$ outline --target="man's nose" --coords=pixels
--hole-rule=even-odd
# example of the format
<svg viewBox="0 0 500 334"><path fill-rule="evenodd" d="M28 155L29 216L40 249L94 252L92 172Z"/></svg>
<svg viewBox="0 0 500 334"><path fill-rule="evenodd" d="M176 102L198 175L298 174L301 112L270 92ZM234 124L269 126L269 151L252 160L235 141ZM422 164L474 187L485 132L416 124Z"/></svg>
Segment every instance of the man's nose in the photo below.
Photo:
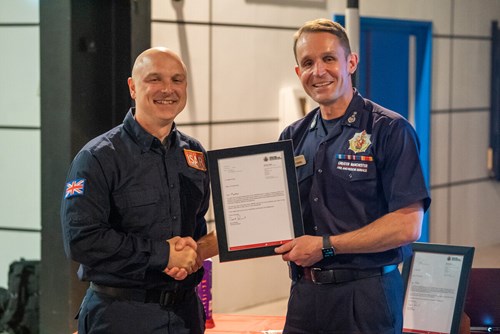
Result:
<svg viewBox="0 0 500 334"><path fill-rule="evenodd" d="M316 62L314 66L314 74L318 76L322 76L325 72L325 66L323 62L319 61L320 62Z"/></svg>
<svg viewBox="0 0 500 334"><path fill-rule="evenodd" d="M172 91L172 87L171 83L165 82L162 87L161 91L164 93L171 93Z"/></svg>

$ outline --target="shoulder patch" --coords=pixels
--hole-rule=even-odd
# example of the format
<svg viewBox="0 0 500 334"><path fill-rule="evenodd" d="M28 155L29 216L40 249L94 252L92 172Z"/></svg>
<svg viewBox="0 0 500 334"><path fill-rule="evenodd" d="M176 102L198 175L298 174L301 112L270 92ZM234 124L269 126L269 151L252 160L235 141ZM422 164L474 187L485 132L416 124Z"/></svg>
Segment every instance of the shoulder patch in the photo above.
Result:
<svg viewBox="0 0 500 334"><path fill-rule="evenodd" d="M79 196L84 195L85 181L85 179L77 179L66 183L66 185L65 198L69 198L75 196Z"/></svg>

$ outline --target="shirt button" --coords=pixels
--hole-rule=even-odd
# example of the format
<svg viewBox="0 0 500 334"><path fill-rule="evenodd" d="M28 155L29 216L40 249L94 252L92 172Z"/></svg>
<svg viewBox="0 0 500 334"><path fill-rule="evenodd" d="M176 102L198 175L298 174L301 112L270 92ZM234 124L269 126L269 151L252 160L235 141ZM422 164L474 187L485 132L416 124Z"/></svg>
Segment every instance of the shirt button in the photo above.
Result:
<svg viewBox="0 0 500 334"><path fill-rule="evenodd" d="M177 216L172 216L172 220L177 220Z"/></svg>
<svg viewBox="0 0 500 334"><path fill-rule="evenodd" d="M171 187L169 188L174 188L176 186L173 184L168 185Z"/></svg>
<svg viewBox="0 0 500 334"><path fill-rule="evenodd" d="M318 173L322 173L323 172L322 169L318 169Z"/></svg>
<svg viewBox="0 0 500 334"><path fill-rule="evenodd" d="M318 202L319 199L316 197L312 200L315 202Z"/></svg>
<svg viewBox="0 0 500 334"><path fill-rule="evenodd" d="M349 178L352 178L353 177L352 173L349 173Z"/></svg>
<svg viewBox="0 0 500 334"><path fill-rule="evenodd" d="M314 226L314 230L317 231L318 229L318 227L316 226Z"/></svg>

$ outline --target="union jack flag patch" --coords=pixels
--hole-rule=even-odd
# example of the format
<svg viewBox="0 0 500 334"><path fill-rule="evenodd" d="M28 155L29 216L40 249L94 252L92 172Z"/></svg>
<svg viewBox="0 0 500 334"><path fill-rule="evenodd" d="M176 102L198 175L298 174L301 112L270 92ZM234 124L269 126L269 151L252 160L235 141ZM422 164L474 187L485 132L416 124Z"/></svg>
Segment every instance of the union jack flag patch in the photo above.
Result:
<svg viewBox="0 0 500 334"><path fill-rule="evenodd" d="M84 194L85 180L86 179L77 179L66 183L66 187L65 198L69 198L75 196L80 196Z"/></svg>

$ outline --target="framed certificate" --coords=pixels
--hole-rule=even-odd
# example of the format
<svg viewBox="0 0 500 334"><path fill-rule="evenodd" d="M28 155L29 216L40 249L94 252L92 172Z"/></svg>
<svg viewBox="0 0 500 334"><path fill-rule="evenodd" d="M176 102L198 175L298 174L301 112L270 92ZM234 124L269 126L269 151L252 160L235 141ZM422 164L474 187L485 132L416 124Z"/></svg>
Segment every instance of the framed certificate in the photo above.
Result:
<svg viewBox="0 0 500 334"><path fill-rule="evenodd" d="M423 243L414 243L412 246L414 255L403 263L402 275L406 283L403 312L404 316L403 327L403 333L425 333L430 334L459 333L460 322L464 308L466 292L473 259L474 248L458 246Z"/></svg>
<svg viewBox="0 0 500 334"><path fill-rule="evenodd" d="M219 250L220 262L275 255L274 248L304 233L302 221L297 181L291 140L247 146L208 151L208 159L212 190L213 203Z"/></svg>

